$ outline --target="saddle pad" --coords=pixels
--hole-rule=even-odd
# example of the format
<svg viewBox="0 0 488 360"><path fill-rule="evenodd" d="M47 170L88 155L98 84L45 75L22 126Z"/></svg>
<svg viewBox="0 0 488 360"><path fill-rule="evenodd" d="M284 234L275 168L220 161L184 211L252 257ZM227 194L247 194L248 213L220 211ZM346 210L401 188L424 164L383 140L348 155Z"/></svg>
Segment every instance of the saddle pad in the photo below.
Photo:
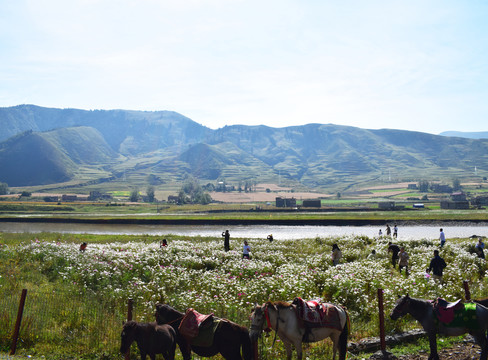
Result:
<svg viewBox="0 0 488 360"><path fill-rule="evenodd" d="M302 320L306 322L309 327L327 327L342 330L339 314L335 305L327 303L323 303L319 300L315 300L305 301L297 296L292 303L296 305L297 311L297 316Z"/></svg>
<svg viewBox="0 0 488 360"><path fill-rule="evenodd" d="M447 309L442 308L438 308L437 313L437 318L444 326L449 327L469 328L474 330L479 328L479 324L477 320L476 309L476 303L465 303L463 307L455 310L453 308Z"/></svg>
<svg viewBox="0 0 488 360"><path fill-rule="evenodd" d="M200 328L197 336L190 341L191 345L193 346L206 347L210 347L213 343L215 334L220 325L222 321L221 319L212 318L211 320L205 322Z"/></svg>
<svg viewBox="0 0 488 360"><path fill-rule="evenodd" d="M182 320L178 329L181 335L189 339L193 339L199 334L199 330L203 323L210 320L213 316L213 314L205 315L199 313L190 307L186 312Z"/></svg>

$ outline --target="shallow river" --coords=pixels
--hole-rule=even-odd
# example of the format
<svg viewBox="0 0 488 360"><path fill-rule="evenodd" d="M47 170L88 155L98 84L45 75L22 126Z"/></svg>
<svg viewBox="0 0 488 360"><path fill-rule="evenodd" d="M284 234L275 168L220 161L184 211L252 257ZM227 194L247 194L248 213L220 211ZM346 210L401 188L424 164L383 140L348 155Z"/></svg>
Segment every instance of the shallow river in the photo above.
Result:
<svg viewBox="0 0 488 360"><path fill-rule="evenodd" d="M39 223L5 222L0 222L0 232L27 232L31 233L52 232L80 234L84 233L93 234L116 234L139 235L146 234L160 236L171 234L186 236L209 236L220 237L224 229L229 229L231 236L236 238L265 239L268 234L273 234L274 240L287 239L294 239L335 236L364 235L372 237L378 236L379 226L289 226L257 225L228 226L216 225L203 226L199 225L157 225L111 224L107 225L103 224ZM447 238L468 237L475 235L488 237L488 225L466 224L462 227L458 224L432 224L428 225L399 226L398 239L406 240L413 239L437 239L439 235L439 228L443 228ZM383 226L382 231L386 231Z"/></svg>

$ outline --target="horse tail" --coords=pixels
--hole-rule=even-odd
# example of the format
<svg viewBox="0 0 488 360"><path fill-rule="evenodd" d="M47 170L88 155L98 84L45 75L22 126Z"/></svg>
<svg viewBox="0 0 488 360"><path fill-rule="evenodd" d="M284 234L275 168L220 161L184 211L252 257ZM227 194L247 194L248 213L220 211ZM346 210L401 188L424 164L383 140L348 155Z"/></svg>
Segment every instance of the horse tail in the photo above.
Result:
<svg viewBox="0 0 488 360"><path fill-rule="evenodd" d="M347 345L348 337L350 326L350 319L348 314L345 308L343 308L344 312L346 316L346 321L339 338L339 360L344 360L346 359L347 351Z"/></svg>
<svg viewBox="0 0 488 360"><path fill-rule="evenodd" d="M258 359L253 359L253 348L250 336L248 330L244 328L244 331L241 331L240 335L241 339L242 355L244 360L256 360Z"/></svg>

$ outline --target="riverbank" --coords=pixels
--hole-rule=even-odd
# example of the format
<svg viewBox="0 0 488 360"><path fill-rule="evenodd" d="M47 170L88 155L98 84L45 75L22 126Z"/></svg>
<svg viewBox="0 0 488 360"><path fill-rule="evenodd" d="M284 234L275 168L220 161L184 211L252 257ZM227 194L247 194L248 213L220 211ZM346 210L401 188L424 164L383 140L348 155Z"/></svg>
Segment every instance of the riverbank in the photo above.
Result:
<svg viewBox="0 0 488 360"><path fill-rule="evenodd" d="M123 224L146 225L195 225L199 226L206 225L266 225L289 226L374 226L382 226L388 224L396 223L401 226L408 226L437 224L441 221L446 224L456 224L457 226L465 224L488 225L488 220L447 218L439 219L422 219L402 220L394 217L390 218L344 219L335 219L297 218L293 219L281 218L209 218L205 217L195 218L190 217L186 218L169 218L121 217L105 218L85 217L35 216L21 216L9 217L5 216L0 218L0 222L39 223L63 223L86 224Z"/></svg>

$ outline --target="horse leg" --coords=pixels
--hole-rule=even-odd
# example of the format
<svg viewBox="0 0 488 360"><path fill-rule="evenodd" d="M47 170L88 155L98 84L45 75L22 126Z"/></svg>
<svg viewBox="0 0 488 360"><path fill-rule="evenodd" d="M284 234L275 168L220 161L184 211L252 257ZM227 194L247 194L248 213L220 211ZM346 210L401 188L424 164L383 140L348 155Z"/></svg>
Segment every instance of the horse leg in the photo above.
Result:
<svg viewBox="0 0 488 360"><path fill-rule="evenodd" d="M303 351L302 348L302 344L301 339L300 341L296 341L294 344L297 354L297 360L302 360L302 356Z"/></svg>
<svg viewBox="0 0 488 360"><path fill-rule="evenodd" d="M428 360L439 360L439 357L437 352L436 333L432 331L428 334L430 349L430 354L428 358Z"/></svg>
<svg viewBox="0 0 488 360"><path fill-rule="evenodd" d="M480 331L482 332L471 333L474 337L477 344L481 347L481 351L480 360L487 360L488 352L488 346L487 339L485 331Z"/></svg>
<svg viewBox="0 0 488 360"><path fill-rule="evenodd" d="M339 350L339 338L340 334L333 332L332 332L330 336L331 341L332 339L333 345L333 358L331 359L335 360L337 351Z"/></svg>
<svg viewBox="0 0 488 360"><path fill-rule="evenodd" d="M287 360L291 360L292 358L292 345L291 343L287 341L283 341L283 344L285 348L287 356ZM298 347L297 350L297 355L298 353ZM302 357L298 358L301 359L301 358ZM300 355L301 357L301 352Z"/></svg>

